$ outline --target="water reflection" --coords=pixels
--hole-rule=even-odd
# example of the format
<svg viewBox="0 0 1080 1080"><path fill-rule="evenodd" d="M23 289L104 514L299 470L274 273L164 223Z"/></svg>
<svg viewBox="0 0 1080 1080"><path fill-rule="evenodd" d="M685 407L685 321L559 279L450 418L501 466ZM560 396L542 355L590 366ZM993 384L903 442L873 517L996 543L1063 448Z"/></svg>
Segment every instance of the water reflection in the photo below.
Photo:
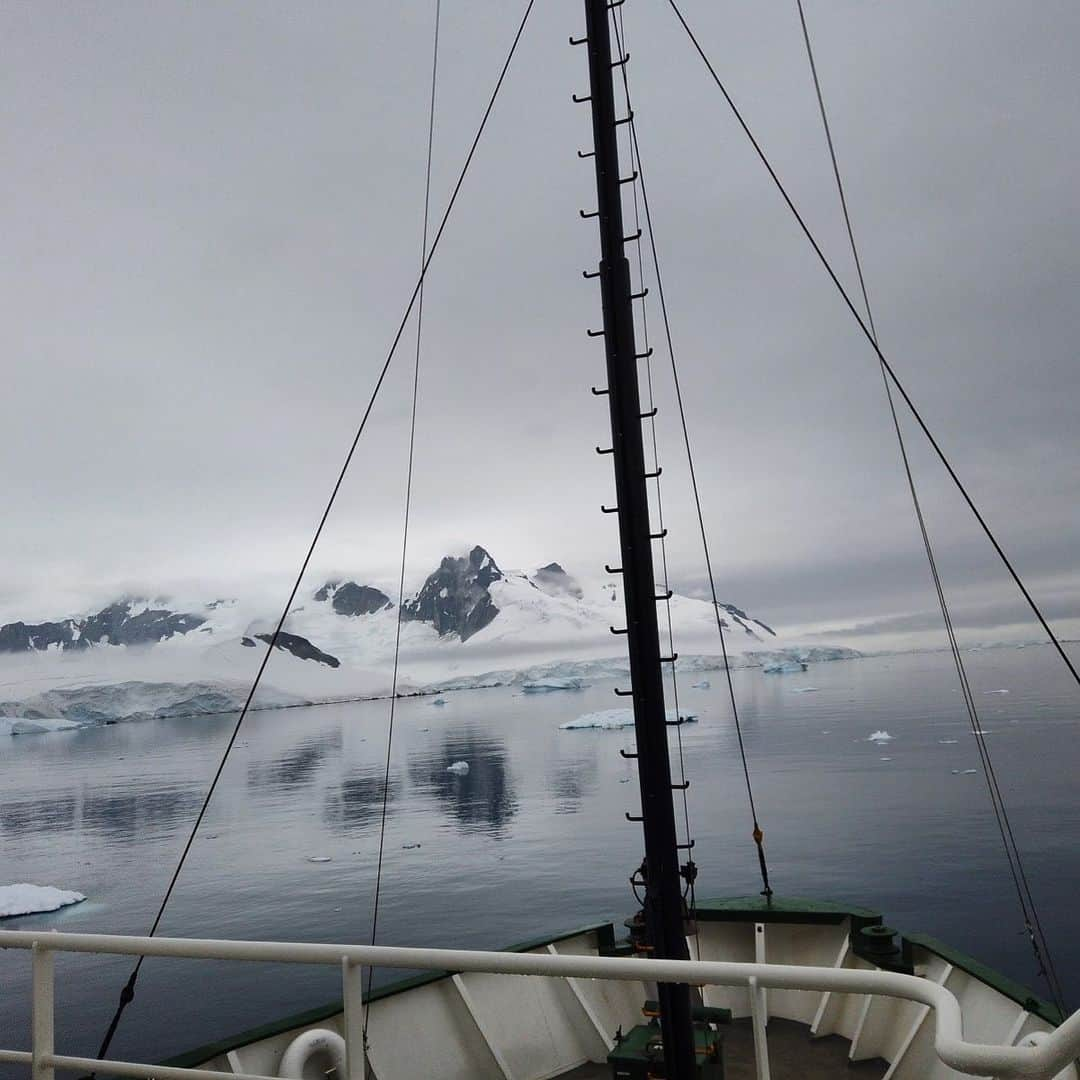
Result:
<svg viewBox="0 0 1080 1080"><path fill-rule="evenodd" d="M168 829L182 818L192 818L198 807L201 798L193 785L155 786L115 785L98 792L90 792L84 795L81 822L84 829L114 838L133 839L155 831Z"/></svg>
<svg viewBox="0 0 1080 1080"><path fill-rule="evenodd" d="M378 766L360 771L355 771L341 781L338 787L327 792L323 810L323 820L332 831L348 834L367 827L381 817L383 801L384 770ZM400 783L392 772L387 787L387 800L388 809L400 795Z"/></svg>
<svg viewBox="0 0 1080 1080"><path fill-rule="evenodd" d="M465 830L480 830L498 836L518 811L518 803L509 771L505 743L501 740L471 732L462 732L447 735L434 756L418 753L410 755L409 768L410 781L420 792L434 796L457 823ZM467 762L468 771L451 771L449 766Z"/></svg>
<svg viewBox="0 0 1080 1080"><path fill-rule="evenodd" d="M555 799L554 812L558 814L571 814L580 811L583 797L596 790L597 772L595 753L583 759L567 759L554 762L548 773L548 786Z"/></svg>
<svg viewBox="0 0 1080 1080"><path fill-rule="evenodd" d="M72 795L39 799L11 801L0 804L0 826L6 835L13 837L39 832L59 832L71 830L75 824L76 802Z"/></svg>
<svg viewBox="0 0 1080 1080"><path fill-rule="evenodd" d="M248 765L247 786L255 789L288 790L310 783L330 751L339 751L341 747L341 732L332 732L299 742L275 760Z"/></svg>

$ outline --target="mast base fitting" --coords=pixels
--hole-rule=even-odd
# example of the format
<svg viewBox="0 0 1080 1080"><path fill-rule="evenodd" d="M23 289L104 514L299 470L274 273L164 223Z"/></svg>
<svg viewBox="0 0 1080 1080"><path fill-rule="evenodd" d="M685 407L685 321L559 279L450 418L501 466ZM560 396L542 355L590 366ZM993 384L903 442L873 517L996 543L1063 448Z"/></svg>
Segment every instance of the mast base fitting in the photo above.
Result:
<svg viewBox="0 0 1080 1080"><path fill-rule="evenodd" d="M897 942L898 931L881 923L862 927L851 935L851 943L854 954L884 970L910 974L913 970L910 958L910 951L903 939Z"/></svg>

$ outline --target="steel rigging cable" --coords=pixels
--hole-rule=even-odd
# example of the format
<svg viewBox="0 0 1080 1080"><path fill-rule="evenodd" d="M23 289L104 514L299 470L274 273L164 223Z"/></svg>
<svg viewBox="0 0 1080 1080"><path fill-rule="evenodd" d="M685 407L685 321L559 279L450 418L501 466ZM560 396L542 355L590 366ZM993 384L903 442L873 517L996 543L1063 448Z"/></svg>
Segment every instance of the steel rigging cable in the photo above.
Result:
<svg viewBox="0 0 1080 1080"><path fill-rule="evenodd" d="M720 640L727 685L752 820L752 837L755 843L763 886L762 894L768 898L773 895L764 848L764 833L759 823L724 633L724 621L721 615L703 513L699 488L678 370L663 282L660 270L654 230L633 110L630 105L625 63L622 68L627 99L633 167L638 175L637 181L640 185L651 254L679 414L709 584L712 604Z"/></svg>
<svg viewBox="0 0 1080 1080"><path fill-rule="evenodd" d="M945 627L965 706L976 742L996 821L1032 948L1041 974L1045 976L1056 1005L1066 1016L1063 992L1026 874L978 714L975 701L961 653L913 475L902 431L885 366L881 362L880 370L908 486ZM802 1L796 1L805 47L851 251L874 344L879 344L861 260L856 241Z"/></svg>
<svg viewBox="0 0 1080 1080"><path fill-rule="evenodd" d="M388 352L290 592L220 760L147 936L155 935L180 874L245 718L250 710L259 685L344 480L422 288L424 279L442 237L530 16L536 0L528 0L506 57L446 206L420 273L394 335ZM124 1011L134 998L136 982L145 957L140 956L120 994L119 1002L96 1056L100 1061L107 1053Z"/></svg>
<svg viewBox="0 0 1080 1080"><path fill-rule="evenodd" d="M1080 687L1080 674L1017 572L942 449L868 327L779 177L683 15L675 0L667 1L740 126L851 314L896 388L987 538L1076 683Z"/></svg>
<svg viewBox="0 0 1080 1080"><path fill-rule="evenodd" d="M423 319L424 283L423 268L426 262L429 220L433 142L434 138L441 0L435 0L433 39L423 212L420 289L417 306L416 343L413 374L406 483L392 675L375 887L374 892L370 943L373 947L376 942L385 842L394 723L398 681L412 487L415 452L415 441ZM368 964L366 999L362 1028L364 1047L368 1046L368 1030L374 967Z"/></svg>

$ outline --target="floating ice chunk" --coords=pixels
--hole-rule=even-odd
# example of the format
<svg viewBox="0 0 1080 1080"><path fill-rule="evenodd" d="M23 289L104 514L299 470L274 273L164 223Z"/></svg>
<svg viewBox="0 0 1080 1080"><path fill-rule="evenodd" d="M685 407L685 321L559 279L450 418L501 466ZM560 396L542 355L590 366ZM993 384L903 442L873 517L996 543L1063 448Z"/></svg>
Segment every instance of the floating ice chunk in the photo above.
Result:
<svg viewBox="0 0 1080 1080"><path fill-rule="evenodd" d="M440 696L433 699L431 703L434 706L445 706L447 703L445 699Z"/></svg>
<svg viewBox="0 0 1080 1080"><path fill-rule="evenodd" d="M811 686L812 687L795 687L791 689L791 692L796 693L801 693L818 692L819 688Z"/></svg>
<svg viewBox="0 0 1080 1080"><path fill-rule="evenodd" d="M977 770L974 768L970 768L961 770L955 769L951 770L952 775L967 775L976 774Z"/></svg>
<svg viewBox="0 0 1080 1080"><path fill-rule="evenodd" d="M985 694L990 695L995 695L1008 694L1010 691L1007 689L997 689L995 690L985 691Z"/></svg>
<svg viewBox="0 0 1080 1080"><path fill-rule="evenodd" d="M634 714L632 708L618 708L584 714L573 720L567 721L559 725L560 730L595 729L612 730L634 726ZM697 720L697 714L685 712L678 715L678 723L689 723ZM666 714L669 723L677 722L675 710L669 709Z"/></svg>
<svg viewBox="0 0 1080 1080"><path fill-rule="evenodd" d="M560 691L576 691L584 689L586 685L580 678L570 677L552 677L522 683L522 691L527 694L544 693Z"/></svg>
<svg viewBox="0 0 1080 1080"><path fill-rule="evenodd" d="M409 850L418 849L422 846L420 842L414 842L410 843L406 843L402 845L402 850Z"/></svg>
<svg viewBox="0 0 1080 1080"><path fill-rule="evenodd" d="M710 684L709 680L700 680L702 681L692 684L691 688L697 689L706 690L710 689Z"/></svg>
<svg viewBox="0 0 1080 1080"><path fill-rule="evenodd" d="M328 863L332 861L331 857L327 856L309 856L307 861L313 863Z"/></svg>
<svg viewBox="0 0 1080 1080"><path fill-rule="evenodd" d="M49 886L43 886L26 883L16 883L10 885L0 886L0 918L55 911L63 907L84 901L86 897L81 893Z"/></svg>
<svg viewBox="0 0 1080 1080"><path fill-rule="evenodd" d="M955 739L941 739L937 742L942 745L949 745L958 743L959 740Z"/></svg>
<svg viewBox="0 0 1080 1080"><path fill-rule="evenodd" d="M13 736L17 735L38 734L79 729L85 725L77 721L60 718L42 718L0 717L0 736L5 735Z"/></svg>
<svg viewBox="0 0 1080 1080"><path fill-rule="evenodd" d="M879 758L879 760L885 762L889 762L893 759L889 756L883 756Z"/></svg>
<svg viewBox="0 0 1080 1080"><path fill-rule="evenodd" d="M470 769L469 763L466 761L456 761L447 767L446 771L452 772L457 775L465 775L469 773Z"/></svg>
<svg viewBox="0 0 1080 1080"><path fill-rule="evenodd" d="M872 741L878 743L882 743L893 740L893 738L886 730L876 730L867 737L867 741Z"/></svg>
<svg viewBox="0 0 1080 1080"><path fill-rule="evenodd" d="M771 663L762 667L763 673L769 674L796 673L802 672L807 670L807 664L797 660L782 660L782 661Z"/></svg>
<svg viewBox="0 0 1080 1080"><path fill-rule="evenodd" d="M631 778L627 777L628 778L622 778L618 781L620 784L624 784L629 783Z"/></svg>

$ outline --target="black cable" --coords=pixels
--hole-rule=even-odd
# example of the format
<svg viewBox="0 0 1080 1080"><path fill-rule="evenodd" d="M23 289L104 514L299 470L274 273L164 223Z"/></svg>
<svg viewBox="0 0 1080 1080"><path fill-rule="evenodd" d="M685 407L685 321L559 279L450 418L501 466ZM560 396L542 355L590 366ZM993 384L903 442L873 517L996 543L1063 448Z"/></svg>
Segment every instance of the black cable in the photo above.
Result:
<svg viewBox="0 0 1080 1080"><path fill-rule="evenodd" d="M243 706L149 932L146 936L154 936L197 832L260 682L341 487L418 297L429 266L442 237L452 211L535 2L528 0L516 33L448 201L421 272L393 338L389 350L307 551ZM107 1052L124 1010L134 997L135 984L145 956L140 956L120 995L119 1004L96 1057L101 1060Z"/></svg>
<svg viewBox="0 0 1080 1080"><path fill-rule="evenodd" d="M1045 975L1056 1004L1065 1015L1064 1000L1048 944L1039 919L1036 904L1028 883L1022 860L986 742L945 594L932 544L916 487L890 384L884 365L879 364L884 387L908 486L970 722L977 746L994 813L1025 923L1040 972ZM802 1L796 0L806 51L851 251L859 282L868 323L875 345L879 344L858 247L854 235L852 223Z"/></svg>
<svg viewBox="0 0 1080 1080"><path fill-rule="evenodd" d="M669 4L739 124L850 312L939 459L1014 582L1079 687L1080 675L1052 629L951 464L872 334L770 162L686 21L675 0L668 0Z"/></svg>
<svg viewBox="0 0 1080 1080"><path fill-rule="evenodd" d="M659 263L649 201L634 116L630 111L629 128L635 167L638 174L652 259L680 418L707 573L709 580L712 604L721 645L723 662L753 825L752 835L755 842L763 885L762 894L771 898L772 893L763 843L764 835L758 819L727 649L707 538L699 489L674 348L666 299Z"/></svg>
<svg viewBox="0 0 1080 1080"><path fill-rule="evenodd" d="M423 318L424 284L422 276L417 308L416 344L414 365L408 450L408 460L401 550L399 584L387 741L370 943L374 947L376 941L384 852L397 687L398 682L407 554L415 451L415 440ZM421 251L421 268L426 263L427 251L437 80L441 0L435 0L433 43ZM366 997L362 1030L364 1044L366 1048L374 970L373 965L368 965Z"/></svg>

